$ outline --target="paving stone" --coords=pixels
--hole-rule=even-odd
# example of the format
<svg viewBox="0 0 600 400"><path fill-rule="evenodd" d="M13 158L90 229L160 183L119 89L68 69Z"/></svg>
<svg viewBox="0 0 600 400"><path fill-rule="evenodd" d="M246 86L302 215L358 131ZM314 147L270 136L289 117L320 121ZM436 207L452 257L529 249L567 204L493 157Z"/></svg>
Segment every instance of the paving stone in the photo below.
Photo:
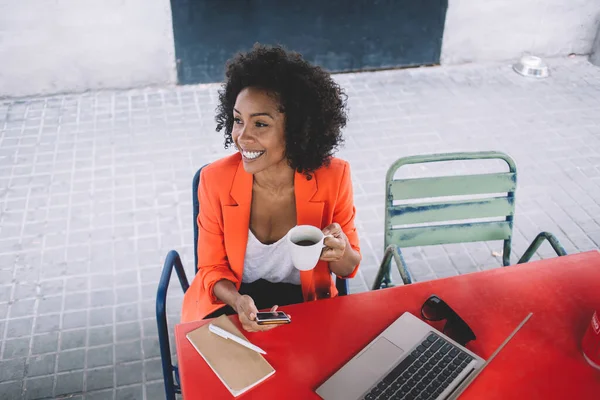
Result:
<svg viewBox="0 0 600 400"><path fill-rule="evenodd" d="M38 335L34 335L33 338L32 350L32 354L36 355L39 354L56 352L58 349L58 332L49 333Z"/></svg>
<svg viewBox="0 0 600 400"><path fill-rule="evenodd" d="M33 323L33 318L30 317L26 318L10 319L7 321L6 334L6 338L16 338L31 335L31 331Z"/></svg>
<svg viewBox="0 0 600 400"><path fill-rule="evenodd" d="M110 274L105 274L101 275L95 275L91 281L90 280L92 290L109 289L113 288L114 282L114 275Z"/></svg>
<svg viewBox="0 0 600 400"><path fill-rule="evenodd" d="M141 360L142 356L141 351L141 340L135 340L137 341L122 343L118 343L115 345L116 363Z"/></svg>
<svg viewBox="0 0 600 400"><path fill-rule="evenodd" d="M89 309L89 325L94 326L112 324L114 320L114 308L110 307L105 307L103 308Z"/></svg>
<svg viewBox="0 0 600 400"><path fill-rule="evenodd" d="M36 318L35 331L36 334L55 331L59 330L60 324L60 314L52 314L50 315L41 315Z"/></svg>
<svg viewBox="0 0 600 400"><path fill-rule="evenodd" d="M70 394L75 394L79 393L83 391L83 371L75 371L56 375L56 385L54 395L57 396L62 396Z"/></svg>
<svg viewBox="0 0 600 400"><path fill-rule="evenodd" d="M81 310L83 311L66 312L62 314L62 329L71 329L85 327L87 326L87 316L88 314L86 310Z"/></svg>
<svg viewBox="0 0 600 400"><path fill-rule="evenodd" d="M116 400L144 400L143 393L143 389L142 385L133 385L135 386L123 387L119 387L116 392Z"/></svg>
<svg viewBox="0 0 600 400"><path fill-rule="evenodd" d="M88 344L90 346L96 346L106 344L113 344L113 326L104 326L100 327L90 328L88 331L88 337L89 335Z"/></svg>
<svg viewBox="0 0 600 400"><path fill-rule="evenodd" d="M38 307L38 315L56 313L61 311L62 304L63 298L60 294L56 296L52 296L44 297L39 300Z"/></svg>
<svg viewBox="0 0 600 400"><path fill-rule="evenodd" d="M125 305L120 305L115 308L116 316L116 321L117 323L121 322L125 322L139 319L138 304L129 304Z"/></svg>
<svg viewBox="0 0 600 400"><path fill-rule="evenodd" d="M156 303L155 299L153 300L146 300L142 302L141 303L141 315L143 319L145 319L154 318L156 323Z"/></svg>
<svg viewBox="0 0 600 400"><path fill-rule="evenodd" d="M449 257L453 265L460 274L464 274L479 271L475 263L468 253L463 252L459 253L450 254Z"/></svg>
<svg viewBox="0 0 600 400"><path fill-rule="evenodd" d="M113 400L114 398L114 394L112 389L107 389L109 390L104 390L89 392L87 393L85 399L88 400Z"/></svg>
<svg viewBox="0 0 600 400"><path fill-rule="evenodd" d="M85 366L85 359L86 349L75 349L77 350L62 351L58 353L58 357L57 372L63 372L83 369Z"/></svg>
<svg viewBox="0 0 600 400"><path fill-rule="evenodd" d="M22 300L36 297L38 288L36 284L32 282L19 282L15 287L15 291L14 296L15 300Z"/></svg>
<svg viewBox="0 0 600 400"><path fill-rule="evenodd" d="M51 374L53 373L55 369L56 353L48 353L50 354L36 355L32 355L28 361L27 376L32 377Z"/></svg>
<svg viewBox="0 0 600 400"><path fill-rule="evenodd" d="M146 337L151 338L157 338L158 336L158 332L157 325L155 317L154 319L144 319L142 322L143 331L143 335L146 339Z"/></svg>
<svg viewBox="0 0 600 400"><path fill-rule="evenodd" d="M103 368L87 370L86 374L87 388L88 391L110 388L114 386L114 367L106 367L108 368Z"/></svg>
<svg viewBox="0 0 600 400"><path fill-rule="evenodd" d="M146 400L163 400L165 397L165 392L164 388L163 383L162 381L154 381L156 382L147 383L146 386L146 393L147 395Z"/></svg>
<svg viewBox="0 0 600 400"><path fill-rule="evenodd" d="M134 287L128 286L130 287L122 287L116 289L116 304L133 303L139 301L139 295L137 286L132 286Z"/></svg>
<svg viewBox="0 0 600 400"><path fill-rule="evenodd" d="M137 321L134 322L126 323L116 325L116 342L130 341L134 339L141 339L141 334L140 323Z"/></svg>
<svg viewBox="0 0 600 400"><path fill-rule="evenodd" d="M113 365L113 345L107 345L105 346L95 347L87 349L87 368L93 368L106 366Z"/></svg>
<svg viewBox="0 0 600 400"><path fill-rule="evenodd" d="M90 293L90 307L104 307L114 305L115 301L115 297L113 289L107 289L105 290L94 291Z"/></svg>
<svg viewBox="0 0 600 400"><path fill-rule="evenodd" d="M66 279L65 287L66 293L70 293L82 291L87 291L89 288L89 277L71 277Z"/></svg>
<svg viewBox="0 0 600 400"><path fill-rule="evenodd" d="M71 294L67 293L65 297L65 301L64 310L76 310L85 309L88 307L88 303L89 293L73 293Z"/></svg>
<svg viewBox="0 0 600 400"><path fill-rule="evenodd" d="M25 357L28 355L31 337L27 336L27 337L20 338L7 340L5 342L5 346L3 355L2 359L8 359L20 357Z"/></svg>
<svg viewBox="0 0 600 400"><path fill-rule="evenodd" d="M142 362L133 362L135 363L118 364L116 367L116 374L117 386L123 386L132 384L136 384L142 382L143 370L143 366Z"/></svg>
<svg viewBox="0 0 600 400"><path fill-rule="evenodd" d="M56 279L54 280L42 281L40 284L40 295L45 296L62 295L64 286L64 279Z"/></svg>
<svg viewBox="0 0 600 400"><path fill-rule="evenodd" d="M148 358L153 357L160 356L160 347L158 339L158 336L154 337L150 337L144 338L142 340L142 344L144 352L145 357Z"/></svg>
<svg viewBox="0 0 600 400"><path fill-rule="evenodd" d="M24 377L25 369L25 358L15 358L17 359L5 360L0 361L0 382L12 380L19 380Z"/></svg>
<svg viewBox="0 0 600 400"><path fill-rule="evenodd" d="M144 365L145 381L151 381L159 379L163 380L161 358L156 358L154 359L146 359Z"/></svg>
<svg viewBox="0 0 600 400"><path fill-rule="evenodd" d="M17 399L21 397L22 389L22 382L18 381L6 382L0 382L0 400L12 400Z"/></svg>
<svg viewBox="0 0 600 400"><path fill-rule="evenodd" d="M15 318L30 317L34 315L34 311L36 299L23 299L21 300L17 300L11 304L10 309L10 314L11 318Z"/></svg>
<svg viewBox="0 0 600 400"><path fill-rule="evenodd" d="M84 347L86 343L87 329L77 329L70 331L63 331L61 334L61 344L60 346L61 350L66 350Z"/></svg>
<svg viewBox="0 0 600 400"><path fill-rule="evenodd" d="M54 380L54 376L46 376L40 377L26 379L24 383L25 385L25 399L30 400L48 398L51 396L53 390Z"/></svg>

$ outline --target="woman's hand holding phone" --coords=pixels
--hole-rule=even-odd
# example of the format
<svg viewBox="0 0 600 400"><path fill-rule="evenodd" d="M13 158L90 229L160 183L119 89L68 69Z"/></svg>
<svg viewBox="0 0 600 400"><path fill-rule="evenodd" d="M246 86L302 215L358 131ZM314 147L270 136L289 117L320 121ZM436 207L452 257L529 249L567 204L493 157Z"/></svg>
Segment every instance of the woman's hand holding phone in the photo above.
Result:
<svg viewBox="0 0 600 400"><path fill-rule="evenodd" d="M259 325L256 320L256 318L258 311L252 298L247 295L241 295L236 302L236 308L240 323L245 330L249 332L268 331L278 326L277 324ZM271 310L271 312L275 312L278 306L274 306Z"/></svg>

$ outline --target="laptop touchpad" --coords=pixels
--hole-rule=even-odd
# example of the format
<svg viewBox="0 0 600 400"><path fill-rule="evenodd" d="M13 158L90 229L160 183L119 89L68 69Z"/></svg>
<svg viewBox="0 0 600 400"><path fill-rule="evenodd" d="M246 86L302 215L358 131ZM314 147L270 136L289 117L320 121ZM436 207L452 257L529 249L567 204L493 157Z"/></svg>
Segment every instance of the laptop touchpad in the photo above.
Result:
<svg viewBox="0 0 600 400"><path fill-rule="evenodd" d="M383 337L380 337L357 359L357 363L367 369L373 372L374 374L383 378L383 374L388 371L393 364L397 361L404 351L388 340Z"/></svg>

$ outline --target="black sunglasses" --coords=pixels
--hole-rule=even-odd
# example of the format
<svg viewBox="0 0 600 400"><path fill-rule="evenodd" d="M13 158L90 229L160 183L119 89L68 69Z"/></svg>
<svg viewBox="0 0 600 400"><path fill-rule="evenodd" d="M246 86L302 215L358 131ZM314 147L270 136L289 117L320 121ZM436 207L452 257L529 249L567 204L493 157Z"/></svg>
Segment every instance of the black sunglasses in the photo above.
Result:
<svg viewBox="0 0 600 400"><path fill-rule="evenodd" d="M476 339L475 334L464 320L446 303L442 299L435 295L431 295L424 303L421 308L421 315L425 320L434 321L439 321L446 320L446 323L444 324L443 333L457 342L464 346L470 341Z"/></svg>

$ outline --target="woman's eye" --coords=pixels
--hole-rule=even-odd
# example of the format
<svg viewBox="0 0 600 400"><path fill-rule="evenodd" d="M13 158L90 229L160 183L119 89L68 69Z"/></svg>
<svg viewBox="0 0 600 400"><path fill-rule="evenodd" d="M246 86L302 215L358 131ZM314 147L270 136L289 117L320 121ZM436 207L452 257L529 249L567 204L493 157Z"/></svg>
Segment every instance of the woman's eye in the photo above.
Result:
<svg viewBox="0 0 600 400"><path fill-rule="evenodd" d="M255 126L258 127L267 127L268 125L261 122L256 122Z"/></svg>
<svg viewBox="0 0 600 400"><path fill-rule="evenodd" d="M241 119L236 117L235 119L234 117L234 123L238 124L242 124L242 123Z"/></svg>

